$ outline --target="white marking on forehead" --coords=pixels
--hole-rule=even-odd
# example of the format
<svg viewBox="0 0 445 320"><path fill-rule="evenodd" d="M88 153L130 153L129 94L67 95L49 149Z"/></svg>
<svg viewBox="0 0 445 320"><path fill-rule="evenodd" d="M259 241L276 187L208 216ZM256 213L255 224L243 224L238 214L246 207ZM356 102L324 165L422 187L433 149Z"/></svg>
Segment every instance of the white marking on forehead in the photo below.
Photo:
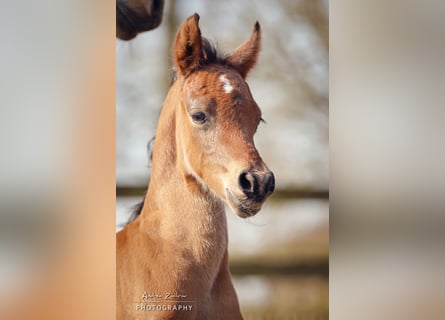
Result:
<svg viewBox="0 0 445 320"><path fill-rule="evenodd" d="M223 88L226 94L227 93L231 93L233 90L234 89L232 85L231 84L229 78L228 80L225 74L219 76L219 80L224 84Z"/></svg>

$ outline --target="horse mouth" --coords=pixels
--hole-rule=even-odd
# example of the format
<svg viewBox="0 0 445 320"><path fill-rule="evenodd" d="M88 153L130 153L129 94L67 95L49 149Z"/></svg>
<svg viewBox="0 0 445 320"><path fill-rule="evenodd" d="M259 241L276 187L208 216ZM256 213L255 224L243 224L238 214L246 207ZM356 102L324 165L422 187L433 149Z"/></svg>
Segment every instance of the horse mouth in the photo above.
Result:
<svg viewBox="0 0 445 320"><path fill-rule="evenodd" d="M253 200L247 199L240 199L234 195L230 189L226 188L227 200L229 206L239 217L244 218L252 217L258 213L262 206L262 202L258 202Z"/></svg>

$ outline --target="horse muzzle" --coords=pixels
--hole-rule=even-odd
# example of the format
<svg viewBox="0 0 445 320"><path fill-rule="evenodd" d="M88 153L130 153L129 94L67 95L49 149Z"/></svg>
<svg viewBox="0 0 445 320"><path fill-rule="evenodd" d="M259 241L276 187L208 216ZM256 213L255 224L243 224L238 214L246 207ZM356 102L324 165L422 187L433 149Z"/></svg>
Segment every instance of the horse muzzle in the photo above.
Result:
<svg viewBox="0 0 445 320"><path fill-rule="evenodd" d="M226 198L229 205L236 214L242 218L250 217L256 215L261 208L266 199L274 192L275 186L275 179L273 173L269 171L263 173L244 171L239 175L238 182L238 191L234 192L234 191L226 187Z"/></svg>

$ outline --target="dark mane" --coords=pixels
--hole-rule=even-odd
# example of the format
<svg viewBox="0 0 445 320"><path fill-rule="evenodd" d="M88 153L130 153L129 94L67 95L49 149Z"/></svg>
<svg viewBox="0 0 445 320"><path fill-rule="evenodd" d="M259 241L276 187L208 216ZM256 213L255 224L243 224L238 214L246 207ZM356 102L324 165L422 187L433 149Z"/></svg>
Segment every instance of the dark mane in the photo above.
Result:
<svg viewBox="0 0 445 320"><path fill-rule="evenodd" d="M215 64L226 65L225 55L220 54L217 49L217 46L209 41L209 40L203 37L202 40L202 45L198 70L203 67L211 64ZM177 71L174 66L172 74L171 79L170 86L176 81L177 77Z"/></svg>
<svg viewBox="0 0 445 320"><path fill-rule="evenodd" d="M225 61L224 57L219 54L215 45L211 43L208 39L204 38L202 38L202 43L200 59L199 66L202 67L206 65L213 64L225 64Z"/></svg>
<svg viewBox="0 0 445 320"><path fill-rule="evenodd" d="M131 208L131 213L126 224L128 224L135 220L141 213L146 195L147 194L145 194L142 200ZM153 147L156 136L152 137L147 144L147 152L149 159L149 169L151 166L151 164L153 152Z"/></svg>
<svg viewBox="0 0 445 320"><path fill-rule="evenodd" d="M141 213L143 207L144 201L143 199L142 201L141 201L132 207L130 216L128 219L127 224L132 222L133 221L137 219L137 218Z"/></svg>

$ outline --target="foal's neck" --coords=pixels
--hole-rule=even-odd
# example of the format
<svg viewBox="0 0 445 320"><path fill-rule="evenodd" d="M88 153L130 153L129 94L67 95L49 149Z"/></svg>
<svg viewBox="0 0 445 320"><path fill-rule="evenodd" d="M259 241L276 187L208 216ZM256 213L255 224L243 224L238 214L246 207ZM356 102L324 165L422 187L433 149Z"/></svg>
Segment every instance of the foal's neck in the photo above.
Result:
<svg viewBox="0 0 445 320"><path fill-rule="evenodd" d="M219 264L227 249L227 227L223 202L198 182L194 177L186 172L183 161L183 155L176 142L176 108L180 107L177 97L179 84L175 83L168 94L159 120L152 160L152 173L149 187L141 215L141 227L148 232L157 234L160 239L166 240L170 243L177 243L177 250L184 251L195 259L196 263L209 264L209 260Z"/></svg>

